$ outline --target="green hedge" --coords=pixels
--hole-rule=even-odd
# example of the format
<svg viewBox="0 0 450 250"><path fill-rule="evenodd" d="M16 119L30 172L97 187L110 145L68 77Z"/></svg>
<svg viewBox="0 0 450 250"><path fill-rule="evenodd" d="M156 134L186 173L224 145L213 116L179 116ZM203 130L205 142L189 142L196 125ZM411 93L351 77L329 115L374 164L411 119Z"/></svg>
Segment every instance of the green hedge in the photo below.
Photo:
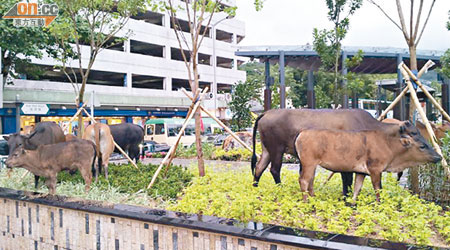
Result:
<svg viewBox="0 0 450 250"><path fill-rule="evenodd" d="M134 167L130 164L123 165L109 164L109 177L107 181L104 177L104 172L99 178L98 186L107 188L107 187L112 186L116 188L121 192L126 193L134 193L145 190L148 194L153 197L160 197L164 199L170 198L174 199L182 189L191 182L193 175L183 167L179 166L171 166L164 177L165 169L162 170L153 187L147 191L145 189L149 183L158 166L149 164L145 165L138 163L139 170ZM73 183L84 182L79 172L73 176L65 172L61 172L58 176L58 180L61 182L71 182Z"/></svg>

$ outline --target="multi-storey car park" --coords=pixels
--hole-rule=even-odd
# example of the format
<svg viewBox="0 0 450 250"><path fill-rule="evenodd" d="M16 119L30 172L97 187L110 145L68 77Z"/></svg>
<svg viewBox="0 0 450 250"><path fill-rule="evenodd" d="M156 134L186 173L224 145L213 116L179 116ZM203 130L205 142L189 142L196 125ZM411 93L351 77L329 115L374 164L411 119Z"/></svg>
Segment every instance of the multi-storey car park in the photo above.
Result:
<svg viewBox="0 0 450 250"><path fill-rule="evenodd" d="M90 96L94 93L95 103L101 104L95 108L95 116L110 124L125 122L144 124L146 119L153 117L184 117L191 101L178 89L182 88L190 89L186 70L169 14L147 11L131 17L126 26L117 36L123 36L129 31L127 40L102 51L98 56L92 68L86 88L85 100L90 100ZM32 63L40 67L45 73L35 79L23 74L20 79L13 79L13 85L5 85L3 92L3 107L0 111L3 134L15 132L19 129L28 129L35 123L41 121L55 121L61 124L68 121L76 112L74 90L65 74L55 67L59 62L49 57L41 59L32 59ZM204 104L210 110L216 109L216 115L221 118L226 118L226 105L232 85L239 81L245 81L245 72L237 69L238 65L244 62L234 55L236 45L244 38L245 31L244 22L229 17L224 13L215 13L198 55L199 63L200 86L212 89L208 99ZM46 104L49 108L48 112L40 110L34 111L19 109L23 104L33 103ZM177 13L178 20L184 32L189 32L185 14ZM83 46L83 62L87 64L89 52L89 46ZM225 4L235 6L235 0L228 0ZM78 62L74 61L69 66L78 68ZM16 114L18 109L21 113L20 118ZM218 95L213 94L217 91Z"/></svg>

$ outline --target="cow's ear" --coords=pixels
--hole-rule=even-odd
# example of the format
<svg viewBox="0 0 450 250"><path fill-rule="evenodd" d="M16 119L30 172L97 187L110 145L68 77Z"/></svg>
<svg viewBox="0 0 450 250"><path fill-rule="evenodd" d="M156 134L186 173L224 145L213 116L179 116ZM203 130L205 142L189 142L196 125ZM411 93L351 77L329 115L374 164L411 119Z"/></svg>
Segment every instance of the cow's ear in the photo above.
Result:
<svg viewBox="0 0 450 250"><path fill-rule="evenodd" d="M412 137L406 136L401 136L400 141L403 146L407 148L410 148L412 143L411 138Z"/></svg>
<svg viewBox="0 0 450 250"><path fill-rule="evenodd" d="M407 127L411 127L412 125L410 121L408 120L404 122L404 125Z"/></svg>
<svg viewBox="0 0 450 250"><path fill-rule="evenodd" d="M400 126L399 130L400 134L404 134L406 130L406 128L405 124L404 124L400 125Z"/></svg>
<svg viewBox="0 0 450 250"><path fill-rule="evenodd" d="M10 138L10 136L3 136L3 137L7 142Z"/></svg>

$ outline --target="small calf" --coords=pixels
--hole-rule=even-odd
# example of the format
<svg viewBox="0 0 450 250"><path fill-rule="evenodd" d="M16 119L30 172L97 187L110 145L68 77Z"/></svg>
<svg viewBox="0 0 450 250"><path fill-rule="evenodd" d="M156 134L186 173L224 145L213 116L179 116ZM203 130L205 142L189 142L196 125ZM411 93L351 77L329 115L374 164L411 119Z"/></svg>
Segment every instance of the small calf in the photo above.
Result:
<svg viewBox="0 0 450 250"><path fill-rule="evenodd" d="M38 176L42 176L47 178L46 183L50 194L55 194L55 191L58 173L64 170L74 171L79 170L86 184L85 189L88 193L92 180L92 174L91 169L93 168L96 155L95 145L89 141L80 139L67 142L45 145L39 145L36 150L25 150L22 146L15 149L8 158L6 164L8 168L24 168Z"/></svg>
<svg viewBox="0 0 450 250"><path fill-rule="evenodd" d="M381 172L397 172L402 171L406 168L429 162L439 162L441 158L420 134L416 128L407 121L403 125L397 125L393 124L385 129L379 130L370 130L353 132L347 131L325 130L305 130L300 132L295 142L296 150L301 162L301 174L299 181L302 193L308 191L313 196L313 183L316 167L319 165L329 170L336 172L355 172L359 174L355 183L354 199L357 196L361 188L364 174L370 175L374 189L378 191L381 187ZM305 193L303 200L308 199ZM377 191L377 201L379 199L379 195Z"/></svg>

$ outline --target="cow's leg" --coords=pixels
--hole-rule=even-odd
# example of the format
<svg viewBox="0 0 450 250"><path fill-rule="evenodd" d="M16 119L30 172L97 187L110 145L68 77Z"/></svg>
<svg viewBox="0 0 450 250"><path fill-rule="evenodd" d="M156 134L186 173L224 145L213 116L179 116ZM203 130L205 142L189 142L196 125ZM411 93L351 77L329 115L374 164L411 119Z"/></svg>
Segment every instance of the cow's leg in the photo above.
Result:
<svg viewBox="0 0 450 250"><path fill-rule="evenodd" d="M57 180L56 176L52 176L48 177L45 183L49 190L49 194L54 195L56 191L56 184Z"/></svg>
<svg viewBox="0 0 450 250"><path fill-rule="evenodd" d="M265 170L270 162L270 155L267 149L262 144L262 153L260 158L256 166L254 177L254 181L253 186L257 187L262 174Z"/></svg>
<svg viewBox="0 0 450 250"><path fill-rule="evenodd" d="M280 176L282 161L284 152L282 151L284 150L276 150L275 152L270 155L270 159L271 163L270 171L276 184L277 184L281 183L281 179Z"/></svg>
<svg viewBox="0 0 450 250"><path fill-rule="evenodd" d="M397 181L399 182L403 174L403 170L402 172L398 172L397 175Z"/></svg>
<svg viewBox="0 0 450 250"><path fill-rule="evenodd" d="M40 176L36 175L34 176L35 180L35 189L39 188L38 187L39 181Z"/></svg>
<svg viewBox="0 0 450 250"><path fill-rule="evenodd" d="M108 168L109 160L109 156L106 156L106 154L103 160L102 160L104 168L105 176L106 179L108 179Z"/></svg>
<svg viewBox="0 0 450 250"><path fill-rule="evenodd" d="M303 168L300 176L299 177L299 181L301 192L303 192L303 199L306 203L307 199L307 194L308 188L314 177L314 175L317 164L311 164L307 163L309 164L302 164Z"/></svg>
<svg viewBox="0 0 450 250"><path fill-rule="evenodd" d="M348 196L349 190L351 187L353 180L353 173L345 172L341 172L341 176L343 187L343 194L346 198Z"/></svg>
<svg viewBox="0 0 450 250"><path fill-rule="evenodd" d="M316 169L315 167L313 175L309 183L308 187L308 191L310 196L314 196L314 186L313 188L316 171Z"/></svg>
<svg viewBox="0 0 450 250"><path fill-rule="evenodd" d="M365 175L361 174L356 174L354 186L353 200L356 200L357 196L358 196L363 185L364 179L365 179Z"/></svg>
<svg viewBox="0 0 450 250"><path fill-rule="evenodd" d="M379 192L381 188L381 172L372 172L374 173L370 173L372 184L374 189L376 193L376 199L378 203L380 200L380 196Z"/></svg>
<svg viewBox="0 0 450 250"><path fill-rule="evenodd" d="M87 163L82 166L79 166L78 168L81 174L81 175L85 182L85 190L86 194L90 189L90 186L92 182L92 174L89 167L91 163L89 162ZM85 168L84 166L84 165L87 166Z"/></svg>

